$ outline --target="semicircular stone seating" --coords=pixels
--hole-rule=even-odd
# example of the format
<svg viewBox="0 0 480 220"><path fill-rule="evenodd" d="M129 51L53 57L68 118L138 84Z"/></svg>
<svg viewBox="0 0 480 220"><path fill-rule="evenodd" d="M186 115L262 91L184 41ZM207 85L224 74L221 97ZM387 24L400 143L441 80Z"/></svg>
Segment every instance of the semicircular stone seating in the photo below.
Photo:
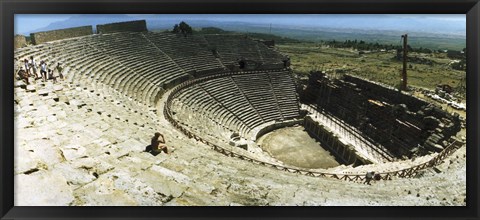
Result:
<svg viewBox="0 0 480 220"><path fill-rule="evenodd" d="M64 67L64 72L69 82L76 84L99 84L98 86L108 86L149 107L155 107L162 94L170 88L179 83L195 77L226 70L224 65L235 62L238 57L232 53L237 53L241 56L266 62L277 63L281 62L282 55L260 43L242 35L200 35L186 36L168 33L139 32L122 32L124 33L102 34L55 41L15 50L16 66L21 66L21 60L34 56L37 61L44 60L53 68L60 61ZM216 57L210 48L217 48L221 57Z"/></svg>
<svg viewBox="0 0 480 220"><path fill-rule="evenodd" d="M265 45L257 42L245 35L235 34L213 34L211 35L204 35L205 41L207 42L211 49L215 49L221 58L224 65L231 64L236 64L239 58L244 58L248 60L253 60L258 61L264 63L282 63L283 55L269 48Z"/></svg>
<svg viewBox="0 0 480 220"><path fill-rule="evenodd" d="M222 137L228 139L230 134L237 131L244 137L249 138L249 133L256 127L264 123L275 121L282 121L299 117L299 107L291 72L287 70L281 71L269 71L249 73L233 73L230 75L201 82L183 90L173 101L172 108L176 115L179 121L195 129L202 129L202 133L213 134L223 134ZM220 126L220 130L215 129ZM198 120L202 118L206 120Z"/></svg>
<svg viewBox="0 0 480 220"><path fill-rule="evenodd" d="M125 32L119 33L94 35L55 41L15 50L16 66L22 65L21 60L34 56L38 63L42 60L46 61L52 70L58 62L62 63L67 81L76 86L84 85L92 89L97 88L102 89L111 88L152 110L165 91L182 82L206 74L226 72L225 65L237 62L237 58L241 57L266 63L277 63L282 62L283 55L244 35L200 35L186 36L168 33L140 32ZM247 74L237 73L233 76L214 79L191 87L181 98L180 103L192 110L204 112L208 125L213 121L219 128L226 129L225 133L238 132L245 137L255 127L270 121L278 121L299 117L299 106L293 80L290 71L278 70ZM191 120L191 125L195 125L195 120ZM217 55L211 51L215 48Z"/></svg>

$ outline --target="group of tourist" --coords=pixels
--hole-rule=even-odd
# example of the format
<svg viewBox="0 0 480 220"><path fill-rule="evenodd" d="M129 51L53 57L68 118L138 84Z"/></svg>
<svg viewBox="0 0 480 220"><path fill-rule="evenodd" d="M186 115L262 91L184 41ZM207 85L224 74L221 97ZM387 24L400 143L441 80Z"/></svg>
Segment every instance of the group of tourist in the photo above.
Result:
<svg viewBox="0 0 480 220"><path fill-rule="evenodd" d="M26 59L24 59L19 71L18 72L18 76L28 84L29 84L29 77L33 77L35 80L42 79L43 82L48 81L46 80L52 79L55 84L57 82L57 78L63 79L63 67L62 67L60 62L58 62L56 67L53 70L49 68L47 62L43 61L44 60L40 61L40 65L38 66L33 56L32 57L31 55L30 60ZM40 66L40 72L39 70L40 75L38 75L38 69Z"/></svg>

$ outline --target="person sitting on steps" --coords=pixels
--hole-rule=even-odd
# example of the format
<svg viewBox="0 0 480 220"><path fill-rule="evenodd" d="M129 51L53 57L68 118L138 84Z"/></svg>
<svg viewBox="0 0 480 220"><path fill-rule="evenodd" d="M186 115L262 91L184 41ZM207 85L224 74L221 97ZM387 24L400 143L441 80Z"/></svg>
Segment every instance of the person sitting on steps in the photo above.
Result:
<svg viewBox="0 0 480 220"><path fill-rule="evenodd" d="M162 152L162 151L167 154L169 154L169 152L167 147L165 144L165 139L163 135L161 133L157 132L154 135L151 140L151 145L147 146L145 151L150 153L155 156Z"/></svg>
<svg viewBox="0 0 480 220"><path fill-rule="evenodd" d="M28 76L29 78L28 73L28 72L24 70L24 69L22 66L18 72L18 76L19 76L21 80L25 81L25 82L27 85L31 84L29 82Z"/></svg>

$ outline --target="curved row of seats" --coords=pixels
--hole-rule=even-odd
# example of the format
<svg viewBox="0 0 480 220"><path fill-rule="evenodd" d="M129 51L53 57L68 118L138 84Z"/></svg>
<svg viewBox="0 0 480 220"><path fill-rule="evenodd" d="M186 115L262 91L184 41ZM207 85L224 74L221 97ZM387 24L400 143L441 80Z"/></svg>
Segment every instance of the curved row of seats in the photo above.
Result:
<svg viewBox="0 0 480 220"><path fill-rule="evenodd" d="M247 137L252 129L264 123L275 121L282 121L299 117L299 107L295 89L295 85L291 76L291 71L279 71L242 74L234 74L227 76L213 79L196 84L182 91L175 99L173 106L177 105L177 111L188 111L193 115L201 116L205 115L211 118L215 122L232 131L238 131L242 136ZM187 109L183 108L187 105Z"/></svg>
<svg viewBox="0 0 480 220"><path fill-rule="evenodd" d="M233 64L238 64L238 59L243 58L248 60L252 60L259 61L264 63L273 64L282 63L284 58L281 54L269 48L265 45L257 42L244 35L235 34L225 35L203 35L210 48L216 50L220 57L224 65Z"/></svg>
<svg viewBox="0 0 480 220"><path fill-rule="evenodd" d="M64 73L70 82L83 83L99 82L110 86L136 100L147 105L153 106L165 89L164 84L173 84L174 81L182 78L186 80L191 77L169 57L157 48L153 47L151 43L143 38L140 33L121 33L119 34L97 35L52 42L21 50L16 51L15 55L18 60L34 56L37 61L44 60L49 64L49 68L54 68L57 62L63 63L64 69Z"/></svg>
<svg viewBox="0 0 480 220"><path fill-rule="evenodd" d="M121 33L94 35L75 38L51 42L19 49L15 51L16 66L22 66L21 60L34 56L38 65L41 60L45 60L51 69L55 68L57 63L61 62L64 68L64 72L69 82L89 84L98 82L111 87L137 101L153 107L165 91L180 82L190 79L195 76L201 76L201 71L220 71L225 70L224 63L231 61L234 57L224 57L216 58L211 49L213 41L217 38L226 40L218 43L224 48L230 44L234 51L229 51L253 59L267 60L263 56L273 59L280 57L281 55L250 39L244 37L218 36L213 35L208 37L202 35L186 36L168 33L136 32L125 32Z"/></svg>
<svg viewBox="0 0 480 220"><path fill-rule="evenodd" d="M216 59L211 52L204 45L203 47L197 43L198 37L192 36L185 36L177 34L161 33L153 33L149 32L142 35L156 46L159 48L187 72L191 72L193 71L200 72L215 69L223 69L224 67L219 60Z"/></svg>

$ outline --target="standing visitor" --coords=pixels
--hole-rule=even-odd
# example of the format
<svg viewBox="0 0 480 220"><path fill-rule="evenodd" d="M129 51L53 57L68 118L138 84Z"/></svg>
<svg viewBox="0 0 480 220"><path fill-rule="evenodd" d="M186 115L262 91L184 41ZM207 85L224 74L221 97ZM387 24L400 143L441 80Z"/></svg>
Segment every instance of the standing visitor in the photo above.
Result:
<svg viewBox="0 0 480 220"><path fill-rule="evenodd" d="M40 64L41 64L41 68L40 72L43 80L44 82L48 79L47 76L48 78L47 73L47 65L45 61L44 63L43 59Z"/></svg>
<svg viewBox="0 0 480 220"><path fill-rule="evenodd" d="M63 80L64 76L63 78L63 67L62 67L60 62L58 62L56 67L55 70L57 71L58 75L60 78L61 79Z"/></svg>
<svg viewBox="0 0 480 220"><path fill-rule="evenodd" d="M32 76L32 72L31 74L30 69L29 63L27 59L24 59L24 67L26 72L28 76Z"/></svg>
<svg viewBox="0 0 480 220"><path fill-rule="evenodd" d="M37 65L35 60L33 56L31 56L30 59L29 64L30 68L32 71L31 70L30 74L34 74L35 78L38 78L37 71Z"/></svg>
<svg viewBox="0 0 480 220"><path fill-rule="evenodd" d="M372 185L370 183L370 181L373 179L375 172L371 171L373 172L367 172L365 177L365 181L364 184Z"/></svg>

